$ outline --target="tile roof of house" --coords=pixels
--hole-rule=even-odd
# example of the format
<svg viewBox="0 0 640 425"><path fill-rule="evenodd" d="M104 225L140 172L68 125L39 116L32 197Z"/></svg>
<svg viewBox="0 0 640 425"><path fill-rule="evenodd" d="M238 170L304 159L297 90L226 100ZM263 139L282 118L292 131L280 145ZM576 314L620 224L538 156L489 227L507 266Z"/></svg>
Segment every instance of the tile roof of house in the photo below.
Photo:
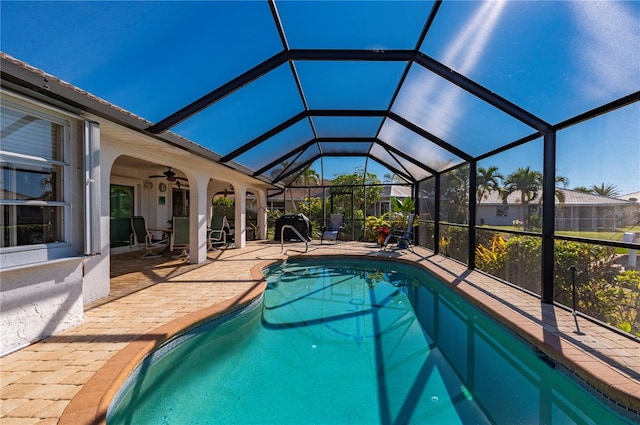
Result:
<svg viewBox="0 0 640 425"><path fill-rule="evenodd" d="M412 197L412 192L410 186L390 185L384 185L384 190L382 196L383 198L387 197L402 198Z"/></svg>
<svg viewBox="0 0 640 425"><path fill-rule="evenodd" d="M567 189L557 188L556 190L564 195L563 205L628 205L633 203L632 201L616 198L585 193ZM502 204L503 202L499 193L495 191L488 192L483 199L479 200L481 204ZM520 203L521 201L519 192L510 193L506 203L513 204ZM533 202L536 203L540 201L543 193L541 191ZM560 205L560 202L556 196L555 203Z"/></svg>
<svg viewBox="0 0 640 425"><path fill-rule="evenodd" d="M631 193L619 196L620 199L623 199L631 201L639 202L640 200L640 192L634 192L632 193Z"/></svg>

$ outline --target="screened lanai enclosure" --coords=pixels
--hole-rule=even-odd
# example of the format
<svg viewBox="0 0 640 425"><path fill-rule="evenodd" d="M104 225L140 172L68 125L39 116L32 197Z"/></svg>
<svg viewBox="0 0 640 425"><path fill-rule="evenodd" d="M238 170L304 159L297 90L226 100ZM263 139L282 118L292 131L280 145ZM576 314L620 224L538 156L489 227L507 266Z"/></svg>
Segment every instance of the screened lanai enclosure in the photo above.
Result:
<svg viewBox="0 0 640 425"><path fill-rule="evenodd" d="M572 283L577 287L576 309L631 334L640 335L640 276L636 260L640 228L640 1L269 1L217 2L127 2L127 17L121 17L118 4L103 3L96 21L121 43L107 64L98 55L83 58L80 75L68 77L72 83L154 123L145 131L153 136L173 132L207 149L216 161L271 184L267 203L271 215L305 213L317 228L333 213L344 213L346 239L368 241L367 216L390 217L392 199L415 199L415 243L481 270L539 296L544 303L556 302L572 308ZM37 12L63 18L65 9L90 7L81 3L46 4ZM47 65L45 69L65 79L65 68ZM95 51L103 35L92 34L87 41ZM151 28L163 28L162 32L136 32Z"/></svg>

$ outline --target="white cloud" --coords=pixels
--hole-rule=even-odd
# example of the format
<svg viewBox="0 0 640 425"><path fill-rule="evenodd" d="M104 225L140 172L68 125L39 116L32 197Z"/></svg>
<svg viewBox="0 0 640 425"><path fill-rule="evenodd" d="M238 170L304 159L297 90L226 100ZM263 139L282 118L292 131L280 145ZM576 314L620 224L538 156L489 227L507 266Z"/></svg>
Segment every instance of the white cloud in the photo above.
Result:
<svg viewBox="0 0 640 425"><path fill-rule="evenodd" d="M640 82L640 17L637 12L630 4L614 1L583 1L571 3L575 21L578 29L578 56L580 60L580 68L585 74L578 80L586 82L581 90L591 98L600 99L612 95L624 95L638 90Z"/></svg>
<svg viewBox="0 0 640 425"><path fill-rule="evenodd" d="M440 79L429 72L413 68L402 91L399 95L394 108L400 115L426 129L434 129L437 125L437 136L445 140L450 140L464 110L460 89L449 84L445 84ZM504 0L483 2L468 22L446 48L442 60L444 64L463 74L469 74L475 68L479 61L486 53L487 46L496 28L497 24L506 4Z"/></svg>

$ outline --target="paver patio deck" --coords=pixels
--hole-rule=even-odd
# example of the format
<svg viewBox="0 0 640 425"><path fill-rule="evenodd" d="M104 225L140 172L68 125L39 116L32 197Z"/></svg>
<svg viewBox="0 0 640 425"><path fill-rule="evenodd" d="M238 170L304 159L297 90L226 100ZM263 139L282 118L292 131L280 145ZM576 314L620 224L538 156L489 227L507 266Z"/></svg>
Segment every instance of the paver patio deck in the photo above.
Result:
<svg viewBox="0 0 640 425"><path fill-rule="evenodd" d="M250 269L259 264L284 258L278 242L258 241L248 243L246 248L209 252L209 262L199 265L190 265L165 257L154 259L139 259L129 253L112 256L111 296L86 306L86 321L82 325L46 339L0 359L0 421L2 425L23 424L57 424L64 415L67 419L83 417L70 415L70 406L87 406L95 418L101 418L97 405L107 389L95 384L96 371L101 370L101 376L110 375L109 365L114 364L114 356L135 340L142 343L163 338L164 326L178 319L251 291L259 284ZM356 243L320 244L312 241L308 254L301 254L302 244L287 244L288 255L355 255L393 257L416 262L429 269L477 304L503 318L509 327L531 342L542 345L545 353L562 362L574 373L608 396L638 412L640 408L640 343L582 318L574 319L570 312L560 308L541 304L537 298L528 296L481 273L468 271L465 266L445 257L433 255L428 251L416 247L417 256L405 250L382 254L372 243Z"/></svg>

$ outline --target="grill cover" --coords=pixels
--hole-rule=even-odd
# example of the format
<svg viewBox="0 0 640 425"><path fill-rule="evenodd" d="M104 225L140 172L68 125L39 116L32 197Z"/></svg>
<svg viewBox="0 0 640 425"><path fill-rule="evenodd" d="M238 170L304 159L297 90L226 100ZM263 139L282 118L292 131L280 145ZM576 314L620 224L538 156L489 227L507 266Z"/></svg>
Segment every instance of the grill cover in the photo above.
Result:
<svg viewBox="0 0 640 425"><path fill-rule="evenodd" d="M292 225L307 241L311 241L311 224L309 219L303 214L290 214L288 215L284 215L277 219L275 223L275 229L274 240L280 241L282 227L285 225ZM283 236L284 240L301 240L290 228L285 228Z"/></svg>

